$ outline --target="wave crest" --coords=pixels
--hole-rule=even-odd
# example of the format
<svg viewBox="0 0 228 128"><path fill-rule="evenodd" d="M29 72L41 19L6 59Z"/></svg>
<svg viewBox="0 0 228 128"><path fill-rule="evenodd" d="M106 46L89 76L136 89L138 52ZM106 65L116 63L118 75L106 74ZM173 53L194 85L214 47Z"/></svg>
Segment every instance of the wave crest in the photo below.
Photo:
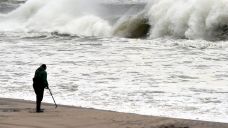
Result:
<svg viewBox="0 0 228 128"><path fill-rule="evenodd" d="M147 9L148 9L147 14L152 28L150 32L150 37L153 38L169 35L182 38L195 39L212 39L222 38L220 39L226 38L227 32L226 27L228 23L228 1L226 0L196 0L153 0L148 4Z"/></svg>
<svg viewBox="0 0 228 128"><path fill-rule="evenodd" d="M40 31L51 32L56 31L60 33L64 33L88 36L117 36L135 38L147 37L151 38L155 38L167 36L172 36L176 38L198 39L215 40L223 40L228 39L228 0L173 0L152 0L146 4L145 8L139 7L139 5L129 5L127 6L119 5L121 8L125 7L129 9L118 9L114 10L118 5L104 5L102 6L98 0L43 0L28 0L27 2L17 9L6 15L0 15L0 26L1 30L11 30L34 31ZM123 11L127 11L124 15Z"/></svg>

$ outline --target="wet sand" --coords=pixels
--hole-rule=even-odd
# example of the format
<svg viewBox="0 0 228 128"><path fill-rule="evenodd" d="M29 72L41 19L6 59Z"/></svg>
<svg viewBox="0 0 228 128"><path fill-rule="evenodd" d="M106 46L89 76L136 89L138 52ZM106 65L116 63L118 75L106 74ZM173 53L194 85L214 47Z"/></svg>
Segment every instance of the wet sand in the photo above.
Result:
<svg viewBox="0 0 228 128"><path fill-rule="evenodd" d="M36 113L34 107L35 107L35 103L31 101L27 101L21 100L0 98L0 128L228 128L228 123L222 123L199 121L189 120L169 118L148 116L139 115L135 114L121 113L116 112L99 110L67 106L59 106L56 110L54 104L44 104L41 106L45 109L43 113Z"/></svg>

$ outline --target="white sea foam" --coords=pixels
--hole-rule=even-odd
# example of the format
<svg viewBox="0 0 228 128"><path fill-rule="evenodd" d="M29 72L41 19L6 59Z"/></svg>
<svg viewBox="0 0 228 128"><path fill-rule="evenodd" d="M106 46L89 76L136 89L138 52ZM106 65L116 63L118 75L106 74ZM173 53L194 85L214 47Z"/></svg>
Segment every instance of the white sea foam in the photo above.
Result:
<svg viewBox="0 0 228 128"><path fill-rule="evenodd" d="M12 36L8 32L6 36L1 34L0 47L0 64L2 68L0 70L0 97L25 99L30 100L35 100L35 95L32 86L32 79L35 71L39 64L44 63L48 64L48 79L50 87L58 104L71 105L108 110L158 116L165 116L178 118L197 119L211 121L228 122L228 104L227 100L228 94L227 78L228 70L227 59L228 49L228 42L213 43L203 40L180 40L168 39L138 40L118 38L100 38L98 39L85 37L81 38L76 37L64 39L60 38L46 38L42 35L38 36L34 36L27 38L20 33L13 33ZM51 96L50 97L47 90L43 101L53 103ZM34 34L39 35L39 33Z"/></svg>
<svg viewBox="0 0 228 128"><path fill-rule="evenodd" d="M125 36L135 32L128 29L142 24L140 22L134 25L135 21L139 21L143 22L146 20L137 20L137 13L131 18L124 15L119 17L123 24L117 20L113 25L100 14L104 13L98 1L80 0L39 0L28 0L25 4L5 16L1 16L2 20L0 24L1 28L11 30L19 29L25 31L40 31L51 32L56 31L62 33L90 36L112 36L117 31L121 31L117 36ZM179 38L198 39L210 39L214 40L219 39L227 39L228 27L228 0L222 0L218 1L214 0L153 0L148 2L147 7L143 12L143 18L150 20L148 24L152 27L148 35L152 38L167 36L174 36ZM128 23L130 25L122 25ZM113 14L106 14L110 16ZM142 18L142 16L138 17L138 18ZM124 28L123 26L128 26ZM121 30L116 30L117 28Z"/></svg>
<svg viewBox="0 0 228 128"><path fill-rule="evenodd" d="M197 38L205 39L209 38L223 34L225 28L228 23L228 13L227 15L228 7L228 0L200 0L152 0L148 6L148 13L150 24L152 27L150 34L150 37L154 38L157 37L161 37L167 35L171 35L173 36L193 39L199 39Z"/></svg>
<svg viewBox="0 0 228 128"><path fill-rule="evenodd" d="M97 16L97 6L98 6L96 1L82 0L68 0L64 1L60 0L29 0L23 5L17 9L10 13L6 15L1 17L5 22L1 21L1 27L5 30L13 30L18 29L26 31L40 31L51 32L56 31L61 33L65 33L81 35L90 36L109 36L111 27L108 22Z"/></svg>

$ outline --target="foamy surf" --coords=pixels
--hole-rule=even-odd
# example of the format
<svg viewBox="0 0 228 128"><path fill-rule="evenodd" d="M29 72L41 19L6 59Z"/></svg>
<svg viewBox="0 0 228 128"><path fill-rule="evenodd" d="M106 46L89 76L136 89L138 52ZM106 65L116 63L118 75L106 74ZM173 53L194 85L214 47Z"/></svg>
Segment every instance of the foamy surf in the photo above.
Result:
<svg viewBox="0 0 228 128"><path fill-rule="evenodd" d="M9 31L20 31L29 32L33 31L42 32L52 32L65 33L73 35L84 36L95 36L108 37L112 36L131 37L141 37L147 35L148 28L141 30L143 32L137 32L142 26L146 24L148 26L145 22L148 19L145 19L143 14L136 14L143 8L133 4L132 6L130 5L126 10L123 5L123 9L119 7L119 12L113 11L116 10L112 6L108 6L107 3L103 3L96 1L92 2L88 0L84 1L80 0L69 0L65 1L59 0L46 0L42 1L38 0L28 0L25 4L13 11L8 14L1 16L2 20L0 24L2 30ZM120 5L112 5L115 7L122 6ZM132 26L137 26L133 29ZM112 18L112 14L115 15ZM112 7L112 9L108 8ZM137 9L137 13L135 13ZM137 23L137 25L133 24Z"/></svg>
<svg viewBox="0 0 228 128"><path fill-rule="evenodd" d="M99 6L95 4L98 2L92 1L94 2L89 1L73 0L64 1L60 0L56 1L57 0L46 0L42 1L38 0L29 0L23 5L17 9L6 15L1 16L2 21L1 22L1 27L6 31L14 30L26 31L49 32L53 32L66 33L75 35L94 36L109 36L111 27L108 22L101 18L97 16L97 11L96 7Z"/></svg>
<svg viewBox="0 0 228 128"><path fill-rule="evenodd" d="M150 37L153 38L169 35L182 38L195 39L208 39L212 40L221 39L227 39L227 31L228 17L227 13L228 9L228 1L226 0L196 0L152 0L148 5L148 10L147 12L152 28L150 32Z"/></svg>
<svg viewBox="0 0 228 128"><path fill-rule="evenodd" d="M116 20L106 18L112 16L112 12L106 13L107 8L102 7L100 1L94 1L92 2L88 0L84 1L80 0L68 0L64 1L60 0L28 0L25 4L5 16L1 16L2 21L1 26L11 26L7 29L11 30L19 28L26 31L36 31L53 32L66 33L75 35L94 36L110 36L133 37L133 38L144 37L155 38L167 36L172 36L176 38L198 39L215 40L222 40L227 39L228 25L228 17L227 13L228 7L228 0L222 0L218 1L214 0L203 0L199 1L195 0L154 0L150 1L146 4L146 8L141 8L138 13L128 14L132 8L131 6L125 13L117 16ZM133 10L137 10L134 7Z"/></svg>

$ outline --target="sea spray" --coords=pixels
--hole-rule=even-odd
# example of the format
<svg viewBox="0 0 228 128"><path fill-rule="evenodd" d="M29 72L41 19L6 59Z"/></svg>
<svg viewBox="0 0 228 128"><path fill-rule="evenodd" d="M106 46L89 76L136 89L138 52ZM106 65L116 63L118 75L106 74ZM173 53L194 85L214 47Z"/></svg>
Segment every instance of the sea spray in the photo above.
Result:
<svg viewBox="0 0 228 128"><path fill-rule="evenodd" d="M211 40L218 39L225 39L227 34L228 14L228 0L198 0L153 0L148 3L147 9L149 10L147 12L150 23L152 27L150 33L150 38L155 38L165 36L173 36L182 38L195 39L207 39Z"/></svg>
<svg viewBox="0 0 228 128"><path fill-rule="evenodd" d="M1 17L1 18L5 19L0 22L0 27L7 31L10 30L34 31L51 32L55 31L61 33L65 33L81 35L88 36L109 36L111 27L108 22L102 19L101 17L97 16L98 12L99 5L97 1L81 0L42 0L44 1L36 0L28 0L26 3L17 9L6 15Z"/></svg>
<svg viewBox="0 0 228 128"><path fill-rule="evenodd" d="M108 22L98 17L92 15L89 15L85 16L78 18L74 20L72 20L65 25L62 26L58 28L56 28L56 32L57 31L64 33L75 34L81 36L79 35L99 36L110 36L111 32L111 28Z"/></svg>
<svg viewBox="0 0 228 128"><path fill-rule="evenodd" d="M213 40L224 40L228 39L228 0L199 0L152 0L147 2L145 9L132 8L133 5L128 6L128 9L119 10L118 9L114 11L115 7L120 5L106 5L97 0L92 1L88 0L28 0L26 3L10 13L5 15L0 15L0 29L7 31L23 31L27 32L31 31L38 32L52 32L63 33L82 36L115 36L135 38L147 37L150 38L157 38L167 36L178 38ZM126 10L125 14L121 11ZM120 15L115 15L121 13Z"/></svg>

